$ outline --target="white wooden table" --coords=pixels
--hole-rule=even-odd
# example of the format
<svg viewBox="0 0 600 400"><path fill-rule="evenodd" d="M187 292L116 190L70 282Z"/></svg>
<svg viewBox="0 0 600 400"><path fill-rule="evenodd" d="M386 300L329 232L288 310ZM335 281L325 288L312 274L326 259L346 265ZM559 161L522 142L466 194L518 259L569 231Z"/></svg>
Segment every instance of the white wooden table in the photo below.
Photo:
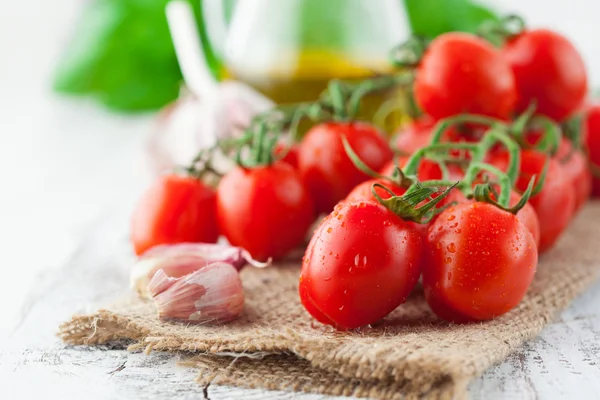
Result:
<svg viewBox="0 0 600 400"><path fill-rule="evenodd" d="M129 117L110 115L92 105L58 100L48 92L48 79L81 3L76 0L56 0L52 2L15 2L4 4L0 14L0 129L0 250L0 398L13 399L108 399L161 398L201 399L206 395L193 381L194 371L175 365L179 356L130 354L119 349L67 348L54 337L57 324L76 311L91 310L95 305L114 298L125 285L129 260L126 245L127 219L132 203L146 183L141 151L152 120L148 117ZM577 399L598 398L600 384L600 285L596 285L544 330L542 335L470 385L473 399ZM600 7L594 0L573 0L567 3L530 0L523 5L516 0L504 0L496 3L515 5L538 24L561 20L558 27L572 36L588 57L593 82L600 82L600 45L597 39L596 17ZM237 389L210 386L206 394L212 399L321 399L325 396Z"/></svg>

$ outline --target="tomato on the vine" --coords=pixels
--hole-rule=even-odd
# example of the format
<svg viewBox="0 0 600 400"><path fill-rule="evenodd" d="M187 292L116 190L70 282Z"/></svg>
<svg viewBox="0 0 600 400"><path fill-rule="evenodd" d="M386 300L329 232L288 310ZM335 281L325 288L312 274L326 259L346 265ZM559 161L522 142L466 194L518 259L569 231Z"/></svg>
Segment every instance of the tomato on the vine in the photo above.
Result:
<svg viewBox="0 0 600 400"><path fill-rule="evenodd" d="M545 29L527 30L508 41L502 51L505 59L510 65L514 74L518 94L517 111L523 111L535 101L537 113L543 114L557 121L562 121L578 109L584 100L588 90L586 69L582 57L572 44L563 36L555 32Z"/></svg>
<svg viewBox="0 0 600 400"><path fill-rule="evenodd" d="M358 169L347 155L341 138L346 138L349 145L363 162L373 170L379 170L392 158L393 154L388 144L380 132L370 124L360 122L344 123L332 122L317 125L309 130L299 146L298 156L299 170L315 202L317 213L330 212L336 203L342 199L358 184L368 179L368 175Z"/></svg>
<svg viewBox="0 0 600 400"><path fill-rule="evenodd" d="M574 149L570 141L563 137L555 157L562 166L566 174L570 181L572 190L575 196L575 203L574 210L577 211L584 205L589 198L592 190L592 176L584 153L580 150Z"/></svg>
<svg viewBox="0 0 600 400"><path fill-rule="evenodd" d="M513 111L517 97L514 78L510 67L499 51L483 39L471 34L453 32L441 35L432 41L425 53L416 71L415 90L415 99L424 112L438 119L461 113L473 113L502 118L508 117Z"/></svg>
<svg viewBox="0 0 600 400"><path fill-rule="evenodd" d="M595 197L600 197L600 104L596 104L589 107L587 110L585 118L585 128L587 135L586 142L589 160L593 172L592 195Z"/></svg>
<svg viewBox="0 0 600 400"><path fill-rule="evenodd" d="M213 243L217 241L219 234L215 213L216 209L216 196L214 190L195 177L188 177L176 175L166 175L161 177L146 191L135 209L132 217L130 237L134 247L135 252L139 255L151 248L158 245L188 242L200 242Z"/></svg>
<svg viewBox="0 0 600 400"><path fill-rule="evenodd" d="M575 195L570 178L557 160L535 150L524 150L521 154L521 161L520 174L515 186L517 190L524 192L533 176L536 175L536 184L547 162L548 166L543 187L540 192L530 198L529 202L536 212L540 225L540 242L539 249L540 253L546 251L556 242L571 220L575 205Z"/></svg>
<svg viewBox="0 0 600 400"><path fill-rule="evenodd" d="M231 244L245 249L256 259L261 260L281 258L297 246L301 244L309 227L313 222L315 217L313 201L299 175L289 164L280 161L266 166L261 166L247 169L239 167L226 174L222 179L217 189L217 215L220 229Z"/></svg>
<svg viewBox="0 0 600 400"><path fill-rule="evenodd" d="M365 201L340 204L318 227L307 249L303 260L299 288L302 303L310 314L319 321L340 329L351 329L377 322L404 302L418 281L423 261L423 239L409 224L377 202Z"/></svg>
<svg viewBox="0 0 600 400"><path fill-rule="evenodd" d="M538 254L534 240L527 228L517 216L488 203L474 202L460 204L443 211L429 229L427 260L423 270L423 283L426 300L432 309L439 317L452 322L463 322L488 320L504 314L518 305L529 287L537 267Z"/></svg>

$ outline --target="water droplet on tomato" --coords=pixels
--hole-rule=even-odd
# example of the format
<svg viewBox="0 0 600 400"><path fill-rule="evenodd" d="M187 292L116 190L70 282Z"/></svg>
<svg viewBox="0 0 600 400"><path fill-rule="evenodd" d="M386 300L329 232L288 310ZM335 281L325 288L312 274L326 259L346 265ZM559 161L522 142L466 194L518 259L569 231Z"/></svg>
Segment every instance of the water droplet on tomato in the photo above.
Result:
<svg viewBox="0 0 600 400"><path fill-rule="evenodd" d="M324 278L325 283L326 282L331 280L331 277L326 277L328 278Z"/></svg>
<svg viewBox="0 0 600 400"><path fill-rule="evenodd" d="M331 233L332 232L332 228L330 226L327 230L327 233Z"/></svg>
<svg viewBox="0 0 600 400"><path fill-rule="evenodd" d="M453 261L451 257L446 257L444 261L445 261L446 265L447 264L453 263L451 262Z"/></svg>
<svg viewBox="0 0 600 400"><path fill-rule="evenodd" d="M386 227L388 227L392 226L392 222L388 220L384 221L383 225Z"/></svg>
<svg viewBox="0 0 600 400"><path fill-rule="evenodd" d="M344 305L342 305L339 309L339 311L342 311L344 309Z"/></svg>
<svg viewBox="0 0 600 400"><path fill-rule="evenodd" d="M342 220L341 227L345 227L346 223L347 222L343 221Z"/></svg>
<svg viewBox="0 0 600 400"><path fill-rule="evenodd" d="M450 280L451 280L452 276L452 272L450 270L447 275L447 279Z"/></svg>
<svg viewBox="0 0 600 400"><path fill-rule="evenodd" d="M455 243L451 242L453 243L451 243L447 246L447 250L451 253L455 253L456 252L456 248Z"/></svg>
<svg viewBox="0 0 600 400"><path fill-rule="evenodd" d="M456 218L455 215L452 214L448 216L447 219L449 221L451 221L455 219Z"/></svg>
<svg viewBox="0 0 600 400"><path fill-rule="evenodd" d="M335 257L335 259L339 259L339 254L336 254Z"/></svg>
<svg viewBox="0 0 600 400"><path fill-rule="evenodd" d="M354 259L354 265L357 266L359 265L360 260L360 256L361 255L357 254Z"/></svg>

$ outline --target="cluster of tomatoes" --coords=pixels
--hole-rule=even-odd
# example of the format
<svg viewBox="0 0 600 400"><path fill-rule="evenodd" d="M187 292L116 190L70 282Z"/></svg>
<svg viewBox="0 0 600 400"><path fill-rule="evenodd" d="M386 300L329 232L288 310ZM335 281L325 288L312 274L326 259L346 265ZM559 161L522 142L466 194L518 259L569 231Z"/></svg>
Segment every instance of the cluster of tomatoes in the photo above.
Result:
<svg viewBox="0 0 600 400"><path fill-rule="evenodd" d="M242 163L225 174L214 189L195 176L165 175L147 192L134 213L131 238L138 255L156 245L185 242L215 242L221 234L233 245L246 249L257 260L280 259L303 244L308 230L320 214L328 214L313 234L303 258L299 289L302 304L316 320L340 329L350 329L377 322L403 303L421 276L426 298L433 312L445 320L457 323L493 319L518 305L533 279L539 254L551 248L593 190L600 195L600 180L593 180L589 165L600 162L600 106L586 104L587 80L582 58L566 38L550 30L524 30L507 36L499 49L481 37L460 33L447 33L430 42L414 70L414 97L424 114L404 128L390 143L373 124L342 118L314 125L298 143L284 146L262 134L255 135L248 151L252 162ZM585 118L583 131L561 136L561 125L580 113Z"/></svg>

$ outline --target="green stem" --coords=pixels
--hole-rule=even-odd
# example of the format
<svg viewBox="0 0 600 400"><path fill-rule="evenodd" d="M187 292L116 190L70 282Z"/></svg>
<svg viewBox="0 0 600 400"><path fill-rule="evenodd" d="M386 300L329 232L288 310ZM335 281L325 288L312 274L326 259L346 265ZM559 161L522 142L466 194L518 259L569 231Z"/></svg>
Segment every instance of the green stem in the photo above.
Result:
<svg viewBox="0 0 600 400"><path fill-rule="evenodd" d="M489 117L475 114L462 114L444 119L438 122L434 128L434 132L432 136L431 143L434 144L440 142L443 134L447 129L455 125L466 123L471 123L483 125L493 128L507 128L507 125L503 121Z"/></svg>

